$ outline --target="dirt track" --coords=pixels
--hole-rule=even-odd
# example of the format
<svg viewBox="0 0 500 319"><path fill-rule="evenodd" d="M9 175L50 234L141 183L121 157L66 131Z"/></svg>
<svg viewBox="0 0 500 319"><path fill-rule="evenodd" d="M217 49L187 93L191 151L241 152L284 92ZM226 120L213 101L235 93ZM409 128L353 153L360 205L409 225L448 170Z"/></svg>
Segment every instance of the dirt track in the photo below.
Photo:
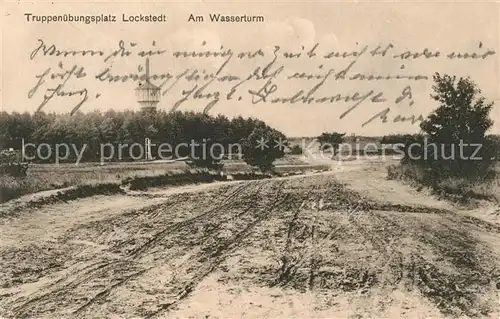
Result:
<svg viewBox="0 0 500 319"><path fill-rule="evenodd" d="M147 196L125 196L99 197L55 205L0 221L0 316L22 318L103 318L107 317L122 318L284 318L293 316L303 318L356 318L367 317L416 318L473 316L499 318L500 298L496 286L500 281L500 228L497 224L423 202L374 196L369 199L341 185L332 174L296 178L232 183L186 189L180 192L152 193ZM362 194L362 186L352 185Z"/></svg>

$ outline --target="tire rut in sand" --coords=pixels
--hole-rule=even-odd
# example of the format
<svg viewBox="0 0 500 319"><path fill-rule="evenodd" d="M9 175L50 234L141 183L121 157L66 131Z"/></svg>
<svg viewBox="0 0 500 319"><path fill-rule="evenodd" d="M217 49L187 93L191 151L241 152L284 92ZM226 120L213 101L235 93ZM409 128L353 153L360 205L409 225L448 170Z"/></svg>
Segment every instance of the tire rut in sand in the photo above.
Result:
<svg viewBox="0 0 500 319"><path fill-rule="evenodd" d="M328 187L323 196L335 204L328 206L329 216L308 211L308 217L298 210L293 213L288 231L277 279L269 285L300 290L338 289L345 292L357 290L365 291L374 286L390 290L403 289L410 291L417 290L435 305L444 315L459 316L488 316L495 308L495 303L486 296L495 294L491 290L498 271L491 259L494 253L483 246L471 231L498 232L496 225L441 209L427 207L375 202L357 195L343 197L351 192L340 188L334 184ZM322 247L330 247L327 242L334 239L341 240L341 253L326 252ZM355 214L355 218L348 218L345 213L336 213L340 209L348 210L359 203L362 209ZM309 245L298 247L291 242L304 240L306 231L310 235ZM328 230L324 218L334 218L339 223ZM344 247L353 245L355 251L346 251Z"/></svg>
<svg viewBox="0 0 500 319"><path fill-rule="evenodd" d="M183 222L176 223L156 234L153 239L129 255L119 259L103 260L86 262L84 267L67 267L63 274L50 283L44 286L39 290L27 296L15 299L6 305L16 317L27 317L37 314L43 313L54 304L60 305L70 313L79 314L84 311L97 301L102 299L108 295L115 289L136 278L149 269L144 268L138 260L143 255L151 248L165 236L181 229L196 221L200 221L209 217L215 213L217 209L228 208L231 204L231 200L242 194L253 182L246 184L240 185L222 198L212 209ZM97 293L92 292L93 297L89 298L87 293L83 296L71 296L78 295L77 289L85 291L84 286L105 287ZM140 214L151 210L147 208L139 210L126 212L131 216L125 224L129 224ZM66 299L73 298L74 305L81 304L76 309L70 310L76 306L67 305ZM113 272L117 269L120 269L120 273ZM158 208L163 205L153 205ZM178 257L174 255L170 258Z"/></svg>
<svg viewBox="0 0 500 319"><path fill-rule="evenodd" d="M248 184L244 184L238 187L220 201L212 208L194 217L168 226L154 235L152 238L142 245L133 250L129 255L133 258L137 258L145 251L150 247L160 240L166 236L171 232L174 232L183 227L185 227L201 219L205 219L210 217L218 212L218 210L224 209L228 209L234 202L233 200L245 190L250 184L249 182Z"/></svg>
<svg viewBox="0 0 500 319"><path fill-rule="evenodd" d="M67 294L84 283L107 272L112 269L119 267L119 261L113 260L109 261L99 261L85 266L81 269L72 269L67 273L67 277L63 277L48 285L41 291L36 292L28 296L17 299L7 306L16 318L28 318L39 312L37 310L43 311L45 306L49 306L56 300L60 299L64 300ZM70 272L74 270L74 274Z"/></svg>
<svg viewBox="0 0 500 319"><path fill-rule="evenodd" d="M297 272L309 262L309 289L313 289L315 273L317 271L315 261L313 255L308 259L307 255L312 242L307 244L301 248L295 247L296 240L302 243L308 240L313 242L314 238L314 221L311 223L306 220L310 216L301 216L300 214L304 209L305 200L299 206L296 202L292 207L293 214L291 219L288 223L285 246L282 253L280 260L281 265L278 271L277 277L271 286L278 286L285 287L291 284L297 276ZM306 193L305 198L310 200L312 194L318 191L320 187L314 187ZM312 201L315 202L320 198L321 194L315 194Z"/></svg>
<svg viewBox="0 0 500 319"><path fill-rule="evenodd" d="M287 200L288 194L282 192L282 188L286 181L283 181L275 186L277 189L270 200L267 196L260 201L255 202L257 205L244 211L250 211L250 214L241 214L237 217L243 217L240 223L244 224L243 230L221 242L213 242L213 247L202 249L199 253L183 263L183 267L188 268L191 264L191 271L187 272L188 278L183 281L170 283L175 287L171 293L171 301L160 305L156 311L143 314L143 317L148 318L156 317L163 313L168 312L190 295L190 294L201 282L224 262L230 253L240 248L242 242L253 230L256 226L271 215L279 205Z"/></svg>
<svg viewBox="0 0 500 319"><path fill-rule="evenodd" d="M153 236L154 241L149 240L146 243L148 249L144 249L144 244L127 257L135 260L140 258L147 254L149 249L153 247L166 237L184 229L188 232L190 232L188 228L196 223L205 223L217 209L224 209L229 210L233 204L235 199L242 200L243 198L256 196L264 184L257 184L254 190L250 190L250 194L245 194L242 198L238 198L245 190L249 191L250 186L255 184L249 183L240 186L225 196L222 200L215 204L216 207L196 216L174 224L167 227ZM93 304L110 294L112 290L117 288L125 284L129 281L148 271L150 269L142 269L129 276L128 276L116 283L111 284L105 289L96 294L95 297L74 312L74 314L80 314L88 309ZM181 257L182 252L178 253L170 254L161 258L164 263L174 259ZM217 228L210 229L210 233L215 232ZM187 234L181 234L183 238L187 238ZM199 239L201 243L204 239ZM203 235L206 236L207 232Z"/></svg>
<svg viewBox="0 0 500 319"><path fill-rule="evenodd" d="M46 316L90 318L110 313L142 317L157 317L168 314L184 302L206 277L218 270L231 256L234 269L226 278L251 284L300 291L313 291L315 295L331 296L340 293L373 294L399 289L417 292L433 303L445 316L490 316L494 305L482 298L490 293L491 281L497 271L491 259L492 253L477 237L475 232L498 233L499 229L494 225L448 211L418 206L374 202L326 178L304 178L304 179L255 181L230 186L219 191L202 194L168 196L165 203L126 213L94 224L88 223L69 232L80 233L90 241L96 239L105 247L102 252L89 254L86 250L63 258L67 260L65 267L42 276L48 283L29 295L10 295L0 305L16 318ZM106 236L113 231L111 225L135 233L116 240L108 240ZM300 205L305 199L315 202L325 199L329 205L316 209ZM265 251L262 244L266 236L279 242L278 249ZM176 270L174 275L167 274L164 281L155 284L153 275L168 272L171 267ZM242 255L242 251L261 255L270 258L263 261ZM124 295L136 297L143 304L132 304ZM75 249L63 240L62 248Z"/></svg>
<svg viewBox="0 0 500 319"><path fill-rule="evenodd" d="M396 289L401 281L409 292L416 289L424 296L437 306L444 315L453 316L484 316L489 314L494 310L494 306L490 301L484 300L479 296L486 295L490 292L489 280L491 268L484 268L478 241L466 230L449 226L450 220L444 215L429 221L412 216L396 212L371 211L370 216L370 225L358 223L356 227L359 231L373 246L380 254L378 259L370 263L370 267L378 268L382 271L376 271L376 281L383 286ZM415 230L414 221L419 221ZM454 225L462 225L455 221ZM492 254L488 251L486 257Z"/></svg>

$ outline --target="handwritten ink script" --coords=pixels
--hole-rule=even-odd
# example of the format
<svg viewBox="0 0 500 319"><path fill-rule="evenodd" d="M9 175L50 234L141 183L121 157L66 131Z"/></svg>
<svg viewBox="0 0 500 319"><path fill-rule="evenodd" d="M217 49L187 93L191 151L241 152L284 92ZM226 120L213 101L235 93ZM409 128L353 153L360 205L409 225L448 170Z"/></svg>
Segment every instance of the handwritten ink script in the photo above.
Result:
<svg viewBox="0 0 500 319"><path fill-rule="evenodd" d="M339 118L343 119L356 113L366 117L361 119L360 125L365 126L377 120L384 122L409 122L415 124L423 119L416 105L414 89L432 80L433 71L420 67L432 61L442 61L449 64L469 62L477 64L486 63L497 53L479 42L469 51L458 50L442 52L428 48L409 50L404 46L393 43L370 45L354 44L352 50L336 50L320 43L307 47L300 45L294 50L286 49L278 45L254 48L250 50L239 50L222 46L215 50L202 40L196 50L166 49L155 43L139 43L121 40L107 48L64 48L37 38L29 55L29 59L45 66L36 71L31 89L27 93L29 99L36 100L40 111L56 99L65 99L72 115L87 104L91 104L109 92L111 87L130 86L148 82L169 104L162 103L160 107L175 110L190 104L203 105L203 112L211 112L222 102L249 106L262 105L285 105L293 108L320 105L339 109ZM155 69L147 72L146 59L154 61ZM356 112L360 107L365 110Z"/></svg>

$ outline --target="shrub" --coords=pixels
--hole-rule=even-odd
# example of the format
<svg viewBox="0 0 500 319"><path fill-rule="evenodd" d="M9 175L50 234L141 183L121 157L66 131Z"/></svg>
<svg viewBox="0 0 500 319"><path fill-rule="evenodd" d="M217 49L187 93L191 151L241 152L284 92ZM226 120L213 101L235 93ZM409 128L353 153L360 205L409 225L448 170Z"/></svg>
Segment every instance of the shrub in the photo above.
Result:
<svg viewBox="0 0 500 319"><path fill-rule="evenodd" d="M9 164L0 164L0 175L9 175L13 177L25 177L27 176L28 164L26 163L11 163Z"/></svg>
<svg viewBox="0 0 500 319"><path fill-rule="evenodd" d="M256 167L262 172L269 172L274 170L273 162L277 159L285 156L284 148L279 145L272 145L279 141L283 142L283 146L286 146L285 136L278 131L264 125L260 125L255 128L249 136L241 141L241 143L243 154L243 159L249 166Z"/></svg>
<svg viewBox="0 0 500 319"><path fill-rule="evenodd" d="M290 150L290 154L295 155L302 155L303 153L302 147L299 145L293 145Z"/></svg>
<svg viewBox="0 0 500 319"><path fill-rule="evenodd" d="M19 152L7 150L3 150L5 151L0 152L0 176L4 175L8 175L14 177L26 177L28 168L28 163L21 162L21 158Z"/></svg>
<svg viewBox="0 0 500 319"><path fill-rule="evenodd" d="M434 76L435 85L433 87L435 94L431 97L441 105L420 124L423 134L407 137L405 142L403 164L411 163L422 167L429 171L428 178L437 180L454 176L478 180L484 179L488 176L492 164L496 156L497 143L492 139L486 138L486 132L494 124L488 116L494 103L486 103L484 97L480 96L481 91L477 87L469 78L458 78L446 75L442 76L438 72ZM413 158L409 156L409 147L412 143L417 146L412 148Z"/></svg>

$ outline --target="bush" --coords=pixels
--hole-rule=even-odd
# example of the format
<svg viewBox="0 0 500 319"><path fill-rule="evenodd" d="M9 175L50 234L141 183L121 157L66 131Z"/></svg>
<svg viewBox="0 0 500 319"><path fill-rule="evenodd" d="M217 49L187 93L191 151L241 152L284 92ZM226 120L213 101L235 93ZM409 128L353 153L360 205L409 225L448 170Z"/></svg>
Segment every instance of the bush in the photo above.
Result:
<svg viewBox="0 0 500 319"><path fill-rule="evenodd" d="M6 175L14 177L27 177L28 163L22 163L20 153L15 151L5 150L0 153L0 176L6 176Z"/></svg>
<svg viewBox="0 0 500 319"><path fill-rule="evenodd" d="M286 146L285 136L278 131L273 129L266 125L260 125L254 129L250 135L246 138L242 139L241 143L243 154L243 159L249 166L256 167L262 172L270 172L274 170L273 164L275 160L285 156L284 148L272 144L279 141L283 142L283 146Z"/></svg>
<svg viewBox="0 0 500 319"><path fill-rule="evenodd" d="M303 153L302 147L299 145L293 145L290 150L290 154L295 155L302 155Z"/></svg>
<svg viewBox="0 0 500 319"><path fill-rule="evenodd" d="M397 165L390 165L386 167L387 171L387 179L390 180L398 180L402 179L401 166Z"/></svg>
<svg viewBox="0 0 500 319"><path fill-rule="evenodd" d="M436 94L431 97L441 105L420 124L423 134L406 136L403 148L405 155L401 163L418 165L426 170L426 179L437 180L455 176L476 180L482 180L489 176L492 164L496 157L498 150L498 143L491 138L487 138L485 133L494 124L488 116L494 103L486 103L484 97L479 96L481 92L470 79L453 77L446 75L442 76L436 73L434 77L435 84L433 88ZM413 144L411 155L409 147Z"/></svg>
<svg viewBox="0 0 500 319"><path fill-rule="evenodd" d="M28 168L29 168L27 163L12 163L8 164L0 164L0 176L3 175L8 175L14 177L26 177Z"/></svg>
<svg viewBox="0 0 500 319"><path fill-rule="evenodd" d="M500 204L499 195L498 197L500 186L499 181L492 178L486 182L484 181L471 181L470 179L461 177L451 177L436 179L434 170L424 168L421 166L410 163L411 164L391 165L387 167L387 179L392 180L404 180L418 185L420 190L425 185L434 194L449 200L463 204L470 203L471 199L490 200Z"/></svg>

